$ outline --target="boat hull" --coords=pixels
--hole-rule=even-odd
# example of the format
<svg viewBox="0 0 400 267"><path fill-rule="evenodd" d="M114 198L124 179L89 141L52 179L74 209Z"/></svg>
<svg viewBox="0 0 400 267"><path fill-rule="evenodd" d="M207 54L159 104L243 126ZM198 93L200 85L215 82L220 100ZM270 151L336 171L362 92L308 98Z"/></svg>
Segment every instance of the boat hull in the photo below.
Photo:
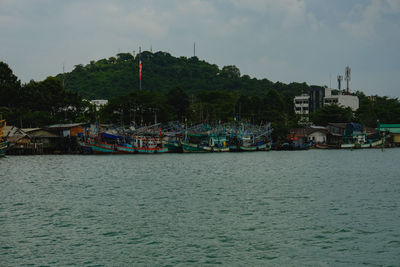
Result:
<svg viewBox="0 0 400 267"><path fill-rule="evenodd" d="M8 142L6 141L2 141L4 142L0 142L0 157L5 156L8 146Z"/></svg>
<svg viewBox="0 0 400 267"><path fill-rule="evenodd" d="M96 143L90 142L92 143L85 143L84 146L85 148L83 149L87 150L91 149L92 153L95 154L115 154L122 153L118 151L115 145L104 143Z"/></svg>
<svg viewBox="0 0 400 267"><path fill-rule="evenodd" d="M205 150L207 152L229 152L230 148L228 147L212 147L206 146L202 148L204 149L202 150Z"/></svg>
<svg viewBox="0 0 400 267"><path fill-rule="evenodd" d="M270 150L270 148L267 144L264 144L260 145L252 145L246 146L248 145L234 146L230 146L230 151L235 152L247 152L262 151L266 151Z"/></svg>
<svg viewBox="0 0 400 267"><path fill-rule="evenodd" d="M129 145L117 145L116 148L118 151L118 152L122 153L129 154L137 153L137 151L133 146Z"/></svg>
<svg viewBox="0 0 400 267"><path fill-rule="evenodd" d="M181 153L183 152L182 147L178 144L180 143L174 142L165 142L164 145L168 148L168 152L175 153Z"/></svg>
<svg viewBox="0 0 400 267"><path fill-rule="evenodd" d="M350 149L355 148L355 144L341 144L340 148L341 147L343 149Z"/></svg>
<svg viewBox="0 0 400 267"><path fill-rule="evenodd" d="M193 153L206 152L203 148L203 147L197 144L188 143L182 142L181 146L184 153Z"/></svg>
<svg viewBox="0 0 400 267"><path fill-rule="evenodd" d="M138 152L136 153L147 154L163 153L167 153L168 152L168 148L166 147L161 148L157 147L155 148L136 148L134 149Z"/></svg>

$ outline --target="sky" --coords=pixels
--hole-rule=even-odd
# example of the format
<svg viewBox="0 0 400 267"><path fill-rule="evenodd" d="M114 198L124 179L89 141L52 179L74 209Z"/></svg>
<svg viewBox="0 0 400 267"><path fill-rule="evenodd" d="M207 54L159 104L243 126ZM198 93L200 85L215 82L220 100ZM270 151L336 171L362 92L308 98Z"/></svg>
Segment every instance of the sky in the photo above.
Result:
<svg viewBox="0 0 400 267"><path fill-rule="evenodd" d="M132 0L0 0L0 61L6 62L23 83L33 80L39 81L62 72L69 72L78 64L87 64L91 61L114 56L118 53L142 50L165 51L175 56L193 57L193 44L196 43L196 57L221 67L235 64L243 74L258 78L266 78L274 82L305 82L311 85L324 85L337 88L337 75L344 75L346 65L351 67L350 91L360 90L369 95L383 95L391 97L400 97L400 0L144 0L140 1Z"/></svg>

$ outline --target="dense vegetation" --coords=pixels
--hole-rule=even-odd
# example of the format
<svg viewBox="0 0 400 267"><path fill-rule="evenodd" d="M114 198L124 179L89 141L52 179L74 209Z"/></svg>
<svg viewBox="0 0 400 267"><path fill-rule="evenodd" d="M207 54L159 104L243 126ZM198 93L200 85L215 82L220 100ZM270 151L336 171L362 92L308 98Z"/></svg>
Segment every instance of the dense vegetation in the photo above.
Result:
<svg viewBox="0 0 400 267"><path fill-rule="evenodd" d="M87 66L78 65L72 72L51 77L39 82L33 81L22 85L6 63L0 62L0 114L7 119L8 123L22 127L38 127L55 123L84 122L93 122L114 123L122 125L137 124L149 124L174 120L192 123L206 122L211 123L232 121L236 119L246 120L255 124L272 122L275 139L284 138L289 129L298 126L299 118L294 114L293 97L310 89L306 83L283 84L279 82L274 83L266 79L259 80L240 73L236 66L226 66L220 69L215 65L193 58L175 57L163 52L154 53L142 52L143 70L142 90L139 90L138 73L138 58L126 53L119 54L115 57L90 62ZM368 98L361 92L357 92L360 102L360 109L356 112L337 106L325 106L310 116L316 125L325 125L330 122L360 122L367 126L375 127L378 120L382 123L400 123L400 103L398 99L377 96ZM99 112L87 101L81 98L92 99L106 98L111 101Z"/></svg>
<svg viewBox="0 0 400 267"><path fill-rule="evenodd" d="M34 127L52 124L62 122L68 122L80 120L87 120L84 117L85 110L88 110L89 104L81 100L78 93L66 91L58 79L50 77L40 82L31 81L23 86L6 63L0 62L0 114L7 120L8 124L16 125L22 127Z"/></svg>
<svg viewBox="0 0 400 267"><path fill-rule="evenodd" d="M235 66L225 66L221 69L217 66L198 59L197 57L185 58L187 57L174 57L165 52L150 53L144 51L141 55L143 69L142 74L142 89L147 91L165 93L174 88L178 87L183 88L188 95L196 95L203 91L214 91L225 90L230 92L235 91L239 91L245 95L258 95L263 94L269 89L274 89L281 93L287 93L292 96L299 94L302 92L308 92L309 88L307 84L303 83L298 83L284 84L279 82L274 83L266 79L259 80L255 78L251 78L247 75L241 75L240 70ZM139 79L138 66L139 56L135 57L128 53L121 53L114 57L93 61L86 65L77 65L72 72L57 75L57 79L65 81L66 90L79 92L82 97L89 99L97 98L106 99L112 99L116 97L125 95L139 89Z"/></svg>

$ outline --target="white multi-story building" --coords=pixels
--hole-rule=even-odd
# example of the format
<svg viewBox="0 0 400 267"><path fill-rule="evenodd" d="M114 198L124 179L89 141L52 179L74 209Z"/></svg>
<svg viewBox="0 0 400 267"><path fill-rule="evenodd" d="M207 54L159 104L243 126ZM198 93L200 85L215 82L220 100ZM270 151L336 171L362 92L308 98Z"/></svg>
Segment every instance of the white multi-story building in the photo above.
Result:
<svg viewBox="0 0 400 267"><path fill-rule="evenodd" d="M294 98L294 105L295 113L301 115L302 119L307 118L311 112L315 111L320 108L324 105L336 104L344 108L349 107L355 112L359 107L359 100L357 96L347 95L337 94L339 95L332 95L332 89L326 88L320 88L322 89L315 90L315 89L309 92L313 94L311 98L309 94L303 94ZM317 97L315 91L317 91L318 95Z"/></svg>
<svg viewBox="0 0 400 267"><path fill-rule="evenodd" d="M356 111L359 107L359 100L357 96L347 95L340 95L342 94L336 95L332 95L331 93L331 89L327 88L325 90L324 105L336 104L342 107L349 107L353 110L351 111Z"/></svg>
<svg viewBox="0 0 400 267"><path fill-rule="evenodd" d="M309 110L309 95L305 94L304 94L300 96L296 96L294 99L294 103L295 113L300 115L303 116L307 116L308 118Z"/></svg>
<svg viewBox="0 0 400 267"><path fill-rule="evenodd" d="M310 95L304 94L300 96L296 96L294 99L294 105L295 113L300 115L300 118L299 123L301 124L308 125L309 123L309 96Z"/></svg>

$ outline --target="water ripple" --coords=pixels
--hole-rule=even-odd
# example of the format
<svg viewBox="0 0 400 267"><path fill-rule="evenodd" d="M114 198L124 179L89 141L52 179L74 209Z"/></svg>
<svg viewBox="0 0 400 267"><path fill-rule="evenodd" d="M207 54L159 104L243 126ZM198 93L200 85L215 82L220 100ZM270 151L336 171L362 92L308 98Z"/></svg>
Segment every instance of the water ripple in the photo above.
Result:
<svg viewBox="0 0 400 267"><path fill-rule="evenodd" d="M321 266L396 265L400 260L400 209L400 187L399 172L392 160L400 157L400 150L394 149L383 152L379 150L353 151L322 151L251 153L107 156L61 156L7 157L0 159L0 223L2 227L0 234L0 262L5 266L25 265L40 266L124 266L224 265Z"/></svg>

